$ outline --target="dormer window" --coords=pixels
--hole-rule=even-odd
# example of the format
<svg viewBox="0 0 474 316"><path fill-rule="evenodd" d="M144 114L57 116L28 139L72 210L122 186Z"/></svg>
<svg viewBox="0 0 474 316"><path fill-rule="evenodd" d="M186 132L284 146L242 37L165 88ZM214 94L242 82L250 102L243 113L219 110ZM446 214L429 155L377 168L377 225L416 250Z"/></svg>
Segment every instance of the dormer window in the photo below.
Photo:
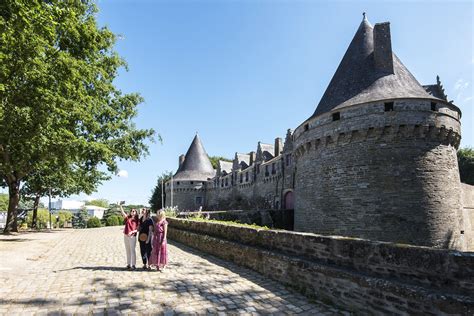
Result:
<svg viewBox="0 0 474 316"><path fill-rule="evenodd" d="M384 104L384 108L385 112L395 111L394 110L394 102L387 102L385 103Z"/></svg>

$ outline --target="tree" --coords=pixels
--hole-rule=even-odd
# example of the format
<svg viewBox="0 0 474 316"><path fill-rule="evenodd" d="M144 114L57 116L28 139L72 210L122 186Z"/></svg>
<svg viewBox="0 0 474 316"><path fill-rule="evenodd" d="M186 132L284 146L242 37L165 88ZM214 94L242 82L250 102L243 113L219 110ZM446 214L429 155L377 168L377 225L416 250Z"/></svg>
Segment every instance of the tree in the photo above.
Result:
<svg viewBox="0 0 474 316"><path fill-rule="evenodd" d="M217 169L219 160L230 162L232 162L232 160L224 157L218 156L211 156L209 157L212 167L215 169Z"/></svg>
<svg viewBox="0 0 474 316"><path fill-rule="evenodd" d="M162 204L162 184L166 183L170 178L171 180L172 172L166 171L159 176L158 177L157 182L155 187L152 191L152 194L149 200L150 206L152 210L156 212L158 210L162 208L162 205L164 205L164 200ZM166 201L166 193L164 189L163 192L163 196Z"/></svg>
<svg viewBox="0 0 474 316"><path fill-rule="evenodd" d="M457 153L458 159L459 170L460 174L461 182L472 185L474 185L474 148L464 148L463 149L459 149Z"/></svg>
<svg viewBox="0 0 474 316"><path fill-rule="evenodd" d="M108 172L116 172L116 159L138 160L149 151L145 140L153 140L154 131L150 129L137 129L132 122L137 113L137 105L144 100L136 93L124 94L114 86L114 81L120 68L126 67L126 63L113 49L116 37L108 28L98 28L96 21L97 9L91 0L62 1L58 0L36 1L2 0L0 6L0 131L0 174L8 187L9 199L7 222L4 232L17 231L17 210L20 197L20 185L26 178L46 165L55 168L67 167L71 170L81 169L85 172L98 172L98 166L106 166ZM104 178L107 172L101 172Z"/></svg>
<svg viewBox="0 0 474 316"><path fill-rule="evenodd" d="M106 208L110 207L109 206L109 204L108 200L104 199L97 199L89 201L88 201L84 204L88 205L92 205L101 207Z"/></svg>
<svg viewBox="0 0 474 316"><path fill-rule="evenodd" d="M76 213L75 213L72 219L72 222L73 228L86 228L87 224L87 221L89 217L87 211L84 209L83 209Z"/></svg>

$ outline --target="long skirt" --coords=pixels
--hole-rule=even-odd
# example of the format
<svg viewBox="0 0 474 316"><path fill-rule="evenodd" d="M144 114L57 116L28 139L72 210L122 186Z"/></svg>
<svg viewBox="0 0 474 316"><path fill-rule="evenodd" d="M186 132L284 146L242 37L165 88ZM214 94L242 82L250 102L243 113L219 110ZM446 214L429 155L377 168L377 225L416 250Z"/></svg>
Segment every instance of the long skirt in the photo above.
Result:
<svg viewBox="0 0 474 316"><path fill-rule="evenodd" d="M167 265L168 260L167 255L167 244L166 240L162 245L161 243L157 241L157 243L153 242L153 247L149 260L149 265L159 267L157 268L162 268Z"/></svg>

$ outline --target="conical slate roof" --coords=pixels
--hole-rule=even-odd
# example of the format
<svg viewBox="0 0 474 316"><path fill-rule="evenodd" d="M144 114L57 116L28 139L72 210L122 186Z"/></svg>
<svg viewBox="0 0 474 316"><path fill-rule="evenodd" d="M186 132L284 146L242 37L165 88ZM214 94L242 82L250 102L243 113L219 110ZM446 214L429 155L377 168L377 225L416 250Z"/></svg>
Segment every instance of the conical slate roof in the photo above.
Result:
<svg viewBox="0 0 474 316"><path fill-rule="evenodd" d="M176 173L173 178L177 180L199 180L204 181L215 176L215 171L212 166L208 156L204 148L198 135L196 135L185 156L184 161L178 169Z"/></svg>
<svg viewBox="0 0 474 316"><path fill-rule="evenodd" d="M358 29L345 54L326 90L312 117L337 109L357 104L387 99L406 98L427 98L434 99L425 90L391 50L390 36L388 23L381 23L387 25L388 31L388 51L385 47L381 47L381 54L385 51L386 59L393 63L393 71L388 71L377 66L374 57L374 29L365 17L364 18Z"/></svg>

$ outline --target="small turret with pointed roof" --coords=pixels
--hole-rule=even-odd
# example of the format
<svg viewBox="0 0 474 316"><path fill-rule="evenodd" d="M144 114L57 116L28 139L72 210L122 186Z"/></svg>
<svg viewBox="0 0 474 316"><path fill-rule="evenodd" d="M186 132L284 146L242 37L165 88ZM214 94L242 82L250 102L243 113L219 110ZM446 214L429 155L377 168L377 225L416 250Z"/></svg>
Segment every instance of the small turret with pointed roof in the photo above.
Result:
<svg viewBox="0 0 474 316"><path fill-rule="evenodd" d="M173 179L180 180L206 180L215 176L215 171L204 148L200 139L199 135L197 133L193 140L185 156L183 161Z"/></svg>

